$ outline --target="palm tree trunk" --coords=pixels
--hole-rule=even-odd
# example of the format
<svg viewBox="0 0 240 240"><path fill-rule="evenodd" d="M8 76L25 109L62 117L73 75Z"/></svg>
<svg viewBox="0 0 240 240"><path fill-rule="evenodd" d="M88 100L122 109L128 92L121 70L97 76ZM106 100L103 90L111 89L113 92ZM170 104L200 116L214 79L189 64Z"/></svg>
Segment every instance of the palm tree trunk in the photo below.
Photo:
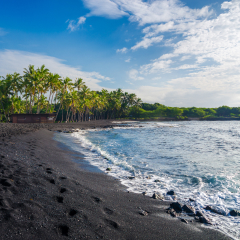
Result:
<svg viewBox="0 0 240 240"><path fill-rule="evenodd" d="M29 114L31 114L31 109L32 99L32 95L30 95L29 109Z"/></svg>
<svg viewBox="0 0 240 240"><path fill-rule="evenodd" d="M70 110L70 106L67 111L66 121L69 122L69 118Z"/></svg>
<svg viewBox="0 0 240 240"><path fill-rule="evenodd" d="M2 100L1 98L1 104L3 109L4 115L5 117L7 122L8 122L8 118L7 118L6 114Z"/></svg>
<svg viewBox="0 0 240 240"><path fill-rule="evenodd" d="M63 122L63 105L62 108L62 121L60 122Z"/></svg>
<svg viewBox="0 0 240 240"><path fill-rule="evenodd" d="M28 106L27 108L28 103L27 96L26 98L26 114L28 112L27 110Z"/></svg>
<svg viewBox="0 0 240 240"><path fill-rule="evenodd" d="M37 113L38 115L40 111L39 110L39 92L38 94L37 107Z"/></svg>
<svg viewBox="0 0 240 240"><path fill-rule="evenodd" d="M51 95L52 93L50 89L49 101L46 111L46 113L48 113L48 109L50 105Z"/></svg>
<svg viewBox="0 0 240 240"><path fill-rule="evenodd" d="M71 121L73 122L73 117L74 113L72 109Z"/></svg>
<svg viewBox="0 0 240 240"><path fill-rule="evenodd" d="M56 113L55 122L57 118L61 107L61 103L60 103L57 114Z"/></svg>

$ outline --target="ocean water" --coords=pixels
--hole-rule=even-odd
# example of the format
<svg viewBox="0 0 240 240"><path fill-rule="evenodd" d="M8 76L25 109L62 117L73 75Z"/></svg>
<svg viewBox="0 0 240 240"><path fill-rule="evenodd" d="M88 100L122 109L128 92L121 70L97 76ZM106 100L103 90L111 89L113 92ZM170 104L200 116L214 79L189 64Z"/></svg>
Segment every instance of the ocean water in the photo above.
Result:
<svg viewBox="0 0 240 240"><path fill-rule="evenodd" d="M122 126L108 129L99 129L75 132L71 134L59 133L55 135L55 139L65 144L74 150L82 153L86 161L104 171L109 167L111 171L107 173L119 179L131 191L139 193L146 192L150 197L154 192L158 192L165 196L166 200L173 200L172 197L166 194L168 190L175 190L177 197L177 201L189 204L193 206L197 209L203 211L213 224L213 228L218 229L234 239L240 239L240 217L233 217L229 215L229 211L233 209L240 210L240 122L236 121L220 121L208 122L193 121L189 122L134 122L128 123L131 127ZM204 210L205 205L210 205L224 212L225 216L217 214ZM190 202L189 198L195 199L195 202ZM154 181L159 179L159 183ZM129 177L135 177L130 180Z"/></svg>

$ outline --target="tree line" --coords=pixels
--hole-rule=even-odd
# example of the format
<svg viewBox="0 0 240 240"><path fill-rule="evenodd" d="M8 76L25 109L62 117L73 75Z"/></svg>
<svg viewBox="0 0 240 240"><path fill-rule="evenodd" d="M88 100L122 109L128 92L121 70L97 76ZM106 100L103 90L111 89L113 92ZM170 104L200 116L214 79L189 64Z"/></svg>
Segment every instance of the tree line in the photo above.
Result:
<svg viewBox="0 0 240 240"><path fill-rule="evenodd" d="M52 73L43 65L39 68L35 69L34 65L29 65L28 68L24 68L23 75L18 73L8 74L4 77L0 77L0 121L7 122L11 114L29 114L52 113L56 113L56 121L76 122L80 121L117 118L125 117L129 116L129 112L134 108L139 108L142 100L132 93L130 94L119 89L110 92L105 89L98 91L93 91L89 89L80 77L74 81L68 77L63 78L58 74Z"/></svg>
<svg viewBox="0 0 240 240"><path fill-rule="evenodd" d="M222 106L218 108L198 108L194 107L188 108L168 107L159 103L149 104L151 103L142 103L141 99L132 93L130 94L121 90L120 88L114 91L107 91L105 88L100 91L93 91L88 88L81 78L73 80L68 77L63 78L58 74L52 73L43 65L35 70L34 65L29 65L28 68L24 68L23 75L18 73L8 74L4 77L0 77L0 122L8 122L11 114L27 114L56 113L56 122L75 122L91 120L120 118L141 119L145 120L149 119L168 118L172 118L180 120L185 120L192 118L210 119L227 117L236 118L240 118L240 107L235 107Z"/></svg>
<svg viewBox="0 0 240 240"><path fill-rule="evenodd" d="M183 108L173 107L168 107L164 105L157 103L152 104L146 103L142 103L141 108L135 109L130 113L136 118L141 118L145 119L150 118L157 118L162 117L173 118L181 120L192 118L208 119L221 118L239 118L240 116L240 107L235 107L223 106L216 108L200 108L192 107L188 108L182 107Z"/></svg>

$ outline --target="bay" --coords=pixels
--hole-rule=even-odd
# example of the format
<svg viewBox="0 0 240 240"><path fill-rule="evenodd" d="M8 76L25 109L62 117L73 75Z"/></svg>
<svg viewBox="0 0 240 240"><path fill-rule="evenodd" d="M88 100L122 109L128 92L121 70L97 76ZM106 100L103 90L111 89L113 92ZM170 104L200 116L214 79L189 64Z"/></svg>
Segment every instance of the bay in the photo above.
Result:
<svg viewBox="0 0 240 240"><path fill-rule="evenodd" d="M108 173L115 177L120 179L123 184L127 186L128 190L139 193L146 192L150 196L155 192L159 192L165 196L166 200L174 200L172 197L166 194L169 190L174 190L179 201L193 205L197 209L204 211L207 216L211 219L214 228L218 229L235 239L240 239L239 225L240 223L240 218L230 216L229 211L233 209L240 210L240 122L236 121L187 121L185 122L136 122L126 123L131 126L125 126L106 129L100 129L76 132L71 134L59 134L58 140L63 142L75 150L84 154L84 159L103 171L109 168L112 170ZM211 205L220 210L226 213L226 217L203 210L206 205ZM189 198L195 199L195 202L189 202Z"/></svg>

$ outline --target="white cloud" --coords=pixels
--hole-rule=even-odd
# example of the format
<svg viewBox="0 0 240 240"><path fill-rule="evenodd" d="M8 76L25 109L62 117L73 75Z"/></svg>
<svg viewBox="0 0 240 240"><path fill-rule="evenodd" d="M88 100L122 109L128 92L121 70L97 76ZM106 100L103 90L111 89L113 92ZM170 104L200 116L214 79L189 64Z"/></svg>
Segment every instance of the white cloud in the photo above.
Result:
<svg viewBox="0 0 240 240"><path fill-rule="evenodd" d="M129 72L129 78L135 80L144 80L144 78L139 76L138 77L139 73L138 70L134 69L131 69Z"/></svg>
<svg viewBox="0 0 240 240"><path fill-rule="evenodd" d="M84 82L86 82L87 86L94 90L101 90L102 88L99 84L104 80L109 80L111 79L103 76L97 72L86 72L82 71L77 68L69 66L63 63L63 60L53 57L42 54L39 54L21 51L11 50L0 51L0 76L4 76L9 73L18 72L23 75L23 69L28 67L30 64L35 66L35 68L39 67L44 64L50 71L54 73L58 73L62 77L69 77L74 80L77 78L83 78Z"/></svg>
<svg viewBox="0 0 240 240"><path fill-rule="evenodd" d="M127 13L121 10L119 5L113 1L109 0L83 0L84 4L87 8L91 10L91 12L86 16L102 16L114 19L120 18L123 16L129 15Z"/></svg>
<svg viewBox="0 0 240 240"><path fill-rule="evenodd" d="M208 6L201 9L192 9L184 5L178 0L150 0L152 1L134 0L83 0L86 7L92 11L87 16L104 16L110 18L119 18L123 16L129 16L129 20L137 22L141 25L150 24L156 23L167 22L174 20L189 19L193 19L210 16L211 12Z"/></svg>
<svg viewBox="0 0 240 240"><path fill-rule="evenodd" d="M162 77L158 76L151 79L154 81L157 81L161 79L161 78Z"/></svg>
<svg viewBox="0 0 240 240"><path fill-rule="evenodd" d="M190 59L192 57L189 55L185 55L181 57L180 61L184 61Z"/></svg>
<svg viewBox="0 0 240 240"><path fill-rule="evenodd" d="M212 14L207 5L201 9L192 9L186 6L178 0L149 0L147 1L141 0L82 0L87 8L90 9L90 13L86 16L102 16L110 18L119 18L125 16L129 16L129 20L133 22L138 22L139 25L154 24L146 28L142 31L146 34L142 41L137 43L136 45L132 47L132 50L135 50L139 48L147 48L152 45L161 41L162 40L161 36L156 36L161 32L169 31L173 28L176 21L191 21L203 18L208 16ZM159 25L157 24L162 23Z"/></svg>
<svg viewBox="0 0 240 240"><path fill-rule="evenodd" d="M140 27L143 26L143 38L136 43L131 49L147 48L161 41L166 47L165 54L154 60L153 60L137 69L133 69L128 72L130 79L137 80L144 80L149 73L148 79L156 79L161 73L165 74L158 86L146 86L147 84L137 89L127 90L130 92L134 92L145 101L154 102L160 102L164 104L175 106L183 106L216 107L225 104L232 106L239 106L240 100L240 86L239 82L240 76L240 0L224 1L221 6L224 11L220 14L215 13L207 6L200 9L192 9L186 6L179 0L114 0L84 0L86 5L91 10L90 15L94 15L115 18L124 16L128 16L130 21L138 23ZM180 69L182 77L171 79L173 75L166 75L174 73L175 77ZM101 4L106 9L113 9L112 12L102 9ZM161 39L163 35L165 39Z"/></svg>
<svg viewBox="0 0 240 240"><path fill-rule="evenodd" d="M208 16L210 14L207 6L201 9L191 9L188 7L183 5L180 1L176 0L149 1L145 2L140 0L135 0L131 1L125 0L116 0L125 10L132 13L130 17L130 21L134 21L139 22L140 25L150 24L155 23L168 22L173 20L190 19Z"/></svg>
<svg viewBox="0 0 240 240"><path fill-rule="evenodd" d="M187 64L183 64L185 65L182 65L174 69L175 70L183 70L190 69L194 69L198 68L198 65L194 64L196 65Z"/></svg>
<svg viewBox="0 0 240 240"><path fill-rule="evenodd" d="M232 6L232 2L223 2L221 6L222 9L230 9Z"/></svg>
<svg viewBox="0 0 240 240"><path fill-rule="evenodd" d="M120 53L127 53L128 49L125 47L121 49L117 49L117 51L115 52Z"/></svg>
<svg viewBox="0 0 240 240"><path fill-rule="evenodd" d="M162 41L163 37L164 36L160 36L156 37L151 37L153 38L144 37L142 41L138 42L138 43L130 49L135 50L139 48L144 48L146 49L154 44L154 43L158 43Z"/></svg>
<svg viewBox="0 0 240 240"><path fill-rule="evenodd" d="M171 31L177 34L182 34L182 38L172 45L173 47L173 51L163 55L159 58L152 61L152 63L146 64L140 67L140 74L151 74L155 72L162 72L167 70L171 71L184 70L188 69L192 70L192 73L185 72L185 77L173 79L167 83L169 88L174 89L193 91L212 92L227 96L227 93L230 99L240 90L239 86L240 72L240 14L240 2L236 0L229 2L224 2L221 7L226 10L226 11L215 18L210 20L206 19L200 20L175 22L171 27ZM145 28L144 33L149 34L152 30L153 35L159 28L154 25L153 27ZM191 63L182 65L180 62L191 58ZM180 57L179 61L177 61L176 57Z"/></svg>
<svg viewBox="0 0 240 240"><path fill-rule="evenodd" d="M181 88L177 89L169 86L161 87L145 85L138 88L126 89L122 90L129 92L134 93L141 98L143 102L153 103L157 102L168 106L175 107L218 107L224 105L232 106L233 107L239 106L240 98L239 91L219 91L217 90L211 91L196 89L191 89Z"/></svg>
<svg viewBox="0 0 240 240"><path fill-rule="evenodd" d="M178 54L175 54L171 53L169 54L165 54L160 57L159 60L164 60L173 58L178 56Z"/></svg>
<svg viewBox="0 0 240 240"><path fill-rule="evenodd" d="M147 37L148 36L154 36L160 33L172 30L174 27L174 21L172 21L162 24L155 24L147 27L143 29L143 33L145 33Z"/></svg>
<svg viewBox="0 0 240 240"><path fill-rule="evenodd" d="M150 74L158 72L160 70L165 71L169 71L169 68L170 64L174 61L170 60L163 60L157 59L152 62L152 63L144 65L140 67L140 73L143 74Z"/></svg>
<svg viewBox="0 0 240 240"><path fill-rule="evenodd" d="M129 63L131 60L131 58L129 58L124 61Z"/></svg>
<svg viewBox="0 0 240 240"><path fill-rule="evenodd" d="M147 102L152 103L158 102L164 104L164 99L166 95L167 92L169 92L169 89L167 89L156 87L145 85L135 89L123 89L124 91L134 93L139 97L141 98L143 102Z"/></svg>
<svg viewBox="0 0 240 240"><path fill-rule="evenodd" d="M86 19L83 15L82 17L78 18L78 20L77 24L75 20L70 20L69 23L67 30L68 29L71 31L75 31L79 29L79 26L85 23Z"/></svg>
<svg viewBox="0 0 240 240"><path fill-rule="evenodd" d="M227 92L227 91L231 92L240 91L239 79L240 73L240 64L236 64L234 68L233 65L229 71L228 66L221 66L223 65L205 67L201 70L190 73L187 77L178 78L170 80L167 84L172 87L177 89L182 88L182 89L187 88L197 89L206 91L211 92L216 91L223 92Z"/></svg>

